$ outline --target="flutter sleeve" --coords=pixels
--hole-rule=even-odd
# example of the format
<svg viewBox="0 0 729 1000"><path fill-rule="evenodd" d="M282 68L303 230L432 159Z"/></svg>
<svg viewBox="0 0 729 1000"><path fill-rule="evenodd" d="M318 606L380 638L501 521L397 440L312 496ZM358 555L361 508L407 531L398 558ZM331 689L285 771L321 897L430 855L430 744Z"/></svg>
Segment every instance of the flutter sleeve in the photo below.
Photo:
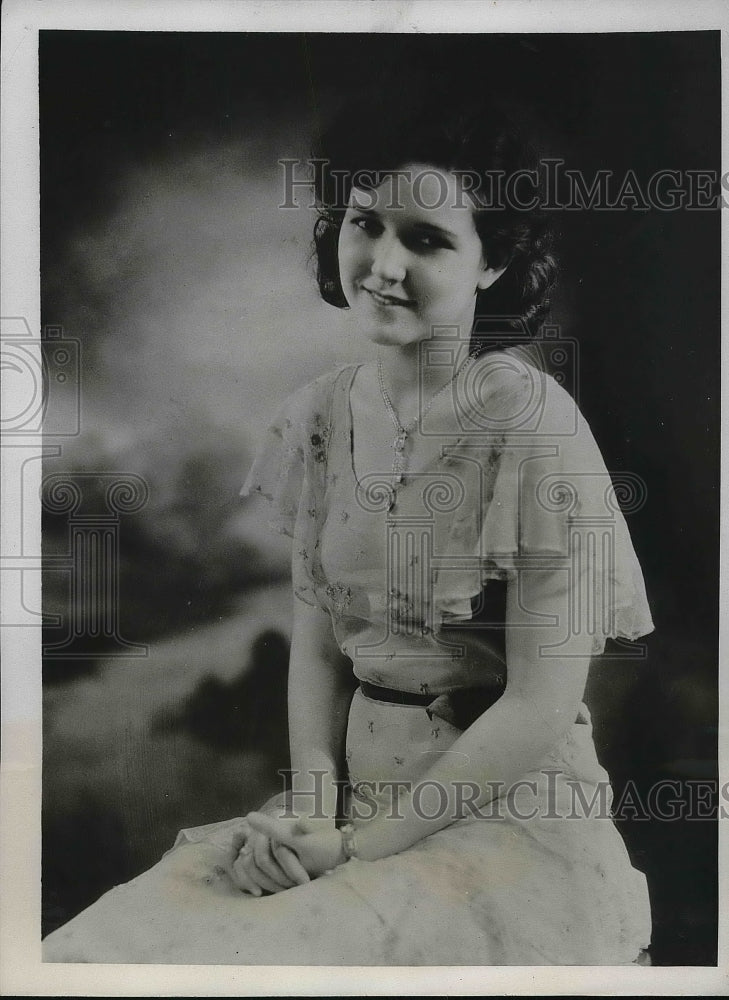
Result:
<svg viewBox="0 0 729 1000"><path fill-rule="evenodd" d="M624 514L641 508L647 497L642 478L629 472L610 475L588 424L571 396L549 376L532 368L525 386L515 381L488 403L498 414L503 431L492 435L480 450L482 473L477 546L482 585L493 579L513 578L522 567L553 568L578 575L581 582L570 628L593 635L593 656L603 652L608 638L634 640L654 630L643 576ZM509 421L508 412L519 415L519 421Z"/></svg>
<svg viewBox="0 0 729 1000"><path fill-rule="evenodd" d="M323 577L319 561L319 539L325 513L324 507L326 490L327 454L331 428L330 420L332 376L323 376L289 396L279 408L266 431L240 493L241 497L262 496L269 504L268 521L273 530L292 538L292 577L295 595L306 603L327 608L322 591Z"/></svg>

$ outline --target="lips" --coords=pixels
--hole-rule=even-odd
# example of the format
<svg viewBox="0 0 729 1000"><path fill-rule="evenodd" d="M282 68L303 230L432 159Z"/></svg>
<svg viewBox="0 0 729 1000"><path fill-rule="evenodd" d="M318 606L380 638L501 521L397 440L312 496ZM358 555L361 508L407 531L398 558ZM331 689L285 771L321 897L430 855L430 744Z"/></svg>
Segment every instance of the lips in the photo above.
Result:
<svg viewBox="0 0 729 1000"><path fill-rule="evenodd" d="M363 285L362 288L372 297L373 301L380 305L386 306L405 307L412 307L413 301L395 296L391 296L367 287Z"/></svg>

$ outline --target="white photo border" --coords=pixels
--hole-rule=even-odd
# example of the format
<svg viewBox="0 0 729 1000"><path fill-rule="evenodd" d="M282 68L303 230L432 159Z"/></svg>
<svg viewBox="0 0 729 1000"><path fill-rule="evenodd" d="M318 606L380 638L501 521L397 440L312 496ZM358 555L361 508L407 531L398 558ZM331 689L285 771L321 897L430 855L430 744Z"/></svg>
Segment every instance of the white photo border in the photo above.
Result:
<svg viewBox="0 0 729 1000"><path fill-rule="evenodd" d="M40 630L36 628L2 629L3 673L0 868L3 891L0 919L0 988L5 995L201 996L294 995L621 995L688 995L723 993L729 988L727 941L727 836L720 824L720 911L718 968L621 968L564 967L372 968L87 965L42 964L40 941L40 835L41 735ZM40 331L38 185L38 30L259 31L434 32L639 32L677 30L719 30L726 41L729 11L719 0L672 3L656 0L642 2L515 0L492 3L468 0L398 2L351 0L288 2L241 0L117 0L6 0L2 10L2 217L0 255L2 262L2 316L24 316L33 330ZM3 497L3 552L15 552L16 540L9 535L20 501L6 475ZM720 778L726 781L729 746L726 729L720 725ZM723 81L724 142L729 132L726 72ZM722 487L727 490L727 434L723 435ZM726 707L729 683L725 669L720 676L721 706ZM40 502L35 510L24 509L24 519L31 515L40 537ZM729 297L724 271L722 322L725 329ZM729 240L724 218L722 246L724 261L729 260ZM726 649L726 614L721 621L720 654ZM726 517L722 519L722 550L726 552ZM727 363L725 351L723 401L726 407ZM41 588L29 597L38 607ZM13 595L1 594L4 610ZM724 569L720 592L727 598Z"/></svg>

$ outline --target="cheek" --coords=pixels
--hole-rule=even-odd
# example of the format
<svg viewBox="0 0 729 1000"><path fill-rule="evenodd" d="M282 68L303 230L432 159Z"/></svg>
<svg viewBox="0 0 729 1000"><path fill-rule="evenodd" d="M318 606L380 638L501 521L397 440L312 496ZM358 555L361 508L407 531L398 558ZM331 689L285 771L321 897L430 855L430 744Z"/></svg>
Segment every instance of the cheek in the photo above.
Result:
<svg viewBox="0 0 729 1000"><path fill-rule="evenodd" d="M480 254L477 258L471 257L461 261L459 266L455 269L452 277L454 290L459 298L468 298L475 297L479 280L482 274L482 268Z"/></svg>
<svg viewBox="0 0 729 1000"><path fill-rule="evenodd" d="M366 256L360 243L343 232L340 236L338 247L338 259L340 275L342 282L346 281L349 276L357 275L366 265Z"/></svg>
<svg viewBox="0 0 729 1000"><path fill-rule="evenodd" d="M471 277L471 272L458 261L444 263L429 270L428 283L432 297L445 301L454 302L460 301L474 293L477 280L476 276Z"/></svg>
<svg viewBox="0 0 729 1000"><path fill-rule="evenodd" d="M476 279L471 283L471 275L448 266L429 276L427 288L421 286L419 297L421 304L428 313L432 322L454 322L475 306L475 298Z"/></svg>

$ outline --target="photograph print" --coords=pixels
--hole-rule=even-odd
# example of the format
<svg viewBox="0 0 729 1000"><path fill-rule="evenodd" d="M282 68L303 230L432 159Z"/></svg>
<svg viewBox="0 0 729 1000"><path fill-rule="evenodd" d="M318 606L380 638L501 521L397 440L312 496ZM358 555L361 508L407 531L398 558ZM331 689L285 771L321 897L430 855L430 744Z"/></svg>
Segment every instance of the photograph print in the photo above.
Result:
<svg viewBox="0 0 729 1000"><path fill-rule="evenodd" d="M326 966L711 966L717 964L717 826L724 798L717 775L720 261L720 33L712 30L561 34L297 33L42 30L39 37L42 350L47 387L42 488L43 620L42 960L46 963ZM15 319L19 350L32 331Z"/></svg>

